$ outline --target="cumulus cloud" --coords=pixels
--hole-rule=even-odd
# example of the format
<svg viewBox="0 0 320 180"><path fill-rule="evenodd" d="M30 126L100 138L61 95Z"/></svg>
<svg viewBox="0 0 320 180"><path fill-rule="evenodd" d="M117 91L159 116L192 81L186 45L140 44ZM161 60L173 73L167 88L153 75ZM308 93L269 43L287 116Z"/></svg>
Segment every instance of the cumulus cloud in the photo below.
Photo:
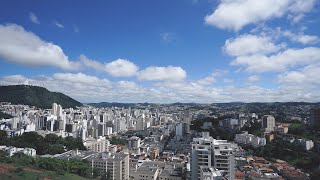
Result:
<svg viewBox="0 0 320 180"><path fill-rule="evenodd" d="M23 84L28 85L29 83L28 84L28 79L25 77L21 75L8 75L10 76L6 76L2 78L2 83L10 85L19 84Z"/></svg>
<svg viewBox="0 0 320 180"><path fill-rule="evenodd" d="M278 88L265 88L257 86L229 86L218 88L206 85L201 85L195 81L164 81L158 82L148 87L143 87L131 81L123 81L113 82L93 76L81 73L57 73L52 76L25 77L21 75L15 75L0 77L0 84L27 84L44 86L50 90L64 93L82 102L99 102L103 101L116 102L154 102L159 103L186 102L212 103L215 102L232 102L236 101L249 102L300 101L311 101L309 102L319 101L320 95L317 86L307 86L302 82L308 80L306 84L311 84L315 82L320 83L318 74L319 70L314 67L301 70L301 72L310 72L310 74L298 78L301 83L297 85L285 86ZM298 79L289 74L284 74L283 77L279 77L279 83L284 85L292 83Z"/></svg>
<svg viewBox="0 0 320 180"><path fill-rule="evenodd" d="M253 83L259 81L260 79L261 78L257 75L253 75L248 77L248 81L249 83Z"/></svg>
<svg viewBox="0 0 320 180"><path fill-rule="evenodd" d="M56 73L51 76L47 76L27 77L20 75L15 75L0 77L0 84L3 85L26 84L33 85L42 86L52 91L61 92L66 94L82 102L99 102L103 101L118 102L141 102L142 100L150 102L160 102L162 97L158 96L159 94L152 90L146 89L138 85L133 82L127 81L112 82L106 79L102 79L97 77L81 73Z"/></svg>
<svg viewBox="0 0 320 180"><path fill-rule="evenodd" d="M319 74L320 70L320 64L318 63L310 65L309 65L301 69L297 70L290 71L283 73L279 75L278 80L281 84L299 86L305 87L310 86L314 86L316 87L320 85L320 78Z"/></svg>
<svg viewBox="0 0 320 180"><path fill-rule="evenodd" d="M152 66L150 67L145 68L147 69L141 70L138 74L138 79L144 81L160 80L169 81L176 81L183 80L186 76L187 74L185 70L184 70L180 67L169 66L167 67L158 67Z"/></svg>
<svg viewBox="0 0 320 180"><path fill-rule="evenodd" d="M40 22L37 16L32 12L31 13L30 11L29 16L30 21L36 24L40 24Z"/></svg>
<svg viewBox="0 0 320 180"><path fill-rule="evenodd" d="M304 14L305 13L310 11L314 6L316 0L258 0L221 0L219 5L213 12L213 13L205 17L205 23L223 29L227 29L237 31L241 29L245 26L250 24L268 20L274 18L282 17L286 14L292 19L296 21L301 20Z"/></svg>
<svg viewBox="0 0 320 180"><path fill-rule="evenodd" d="M131 62L131 61L123 59L117 59L117 60L110 62L106 64L105 63L105 68L106 72L107 72L113 76L120 77L127 77L136 75L137 72L139 68L138 67L138 66Z"/></svg>
<svg viewBox="0 0 320 180"><path fill-rule="evenodd" d="M95 69L100 71L104 71L105 69L105 65L102 63L95 60L90 59L84 55L80 55L79 60L82 63L87 67Z"/></svg>
<svg viewBox="0 0 320 180"><path fill-rule="evenodd" d="M308 12L315 6L316 0L294 0L288 9L290 13L291 11L292 13L293 14L289 14L288 17L290 20L291 18L294 23L300 22L299 21L304 18L304 14Z"/></svg>
<svg viewBox="0 0 320 180"><path fill-rule="evenodd" d="M111 75L115 77L131 77L135 76L139 79L137 80L146 81L172 81L183 80L186 76L186 72L180 67L172 67L174 66L163 67L151 66L139 71L139 67L131 61L123 59L118 59L107 63L103 63L99 61L93 60L88 58L84 55L79 56L79 60L84 66L95 69L96 70L106 72Z"/></svg>
<svg viewBox="0 0 320 180"><path fill-rule="evenodd" d="M224 46L224 49L227 54L233 56L239 56L257 54L267 54L275 52L282 48L282 45L275 45L270 38L267 37L248 34L243 35L236 37L238 38L227 39Z"/></svg>
<svg viewBox="0 0 320 180"><path fill-rule="evenodd" d="M117 77L128 77L135 76L137 73L139 69L139 67L132 62L128 60L123 59L119 59L112 61L108 63L102 63L98 61L87 58L85 55L80 55L79 60L87 67L92 68L97 70L106 72L111 75Z"/></svg>
<svg viewBox="0 0 320 180"><path fill-rule="evenodd" d="M215 82L216 82L216 77L212 74L204 78L197 81L199 84L204 85L209 85Z"/></svg>
<svg viewBox="0 0 320 180"><path fill-rule="evenodd" d="M256 55L244 56L240 56L231 62L231 65L238 66L243 66L247 71L252 72L259 72L278 71L282 72L290 68L292 68L309 65L310 64L315 63L320 61L320 48L316 47L307 47L300 49L288 49L284 51L270 56L264 55Z"/></svg>
<svg viewBox="0 0 320 180"><path fill-rule="evenodd" d="M61 47L50 42L46 42L31 32L26 31L23 27L13 24L7 25L0 25L0 57L9 62L19 64L31 66L52 66L57 67L64 70L72 70L79 69L80 65L76 62L70 61L61 48Z"/></svg>
<svg viewBox="0 0 320 180"><path fill-rule="evenodd" d="M319 37L317 36L310 35L306 35L303 33L297 33L297 34L290 31L283 31L283 35L289 38L291 41L300 43L304 45L306 45L315 44L319 42Z"/></svg>
<svg viewBox="0 0 320 180"><path fill-rule="evenodd" d="M198 80L197 81L198 84L203 85L209 85L216 82L218 77L220 77L225 74L229 72L228 71L222 70L217 70L213 72L210 75Z"/></svg>
<svg viewBox="0 0 320 180"><path fill-rule="evenodd" d="M92 76L81 73L75 73L77 74L71 73L55 73L54 75L53 73L53 78L57 79L55 80L67 81L73 83L80 83L84 84L97 86L104 85L108 85L110 82L106 79L100 79L95 76Z"/></svg>

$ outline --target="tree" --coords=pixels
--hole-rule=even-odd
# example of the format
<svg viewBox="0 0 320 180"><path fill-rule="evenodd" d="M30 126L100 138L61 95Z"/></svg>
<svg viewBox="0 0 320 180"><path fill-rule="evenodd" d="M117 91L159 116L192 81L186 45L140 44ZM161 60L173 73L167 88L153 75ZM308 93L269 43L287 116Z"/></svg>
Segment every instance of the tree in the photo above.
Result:
<svg viewBox="0 0 320 180"><path fill-rule="evenodd" d="M2 130L0 130L0 144L2 144L6 143L6 141L8 137L6 136L8 136L6 131Z"/></svg>
<svg viewBox="0 0 320 180"><path fill-rule="evenodd" d="M58 136L55 134L47 134L45 137L45 141L50 144L56 144L59 140L59 136Z"/></svg>
<svg viewBox="0 0 320 180"><path fill-rule="evenodd" d="M288 131L289 134L300 135L301 135L306 132L306 127L302 124L294 123L290 125Z"/></svg>
<svg viewBox="0 0 320 180"><path fill-rule="evenodd" d="M59 144L49 144L48 146L48 150L47 148L46 154L52 154L50 155L60 154L64 152L65 152L63 145Z"/></svg>

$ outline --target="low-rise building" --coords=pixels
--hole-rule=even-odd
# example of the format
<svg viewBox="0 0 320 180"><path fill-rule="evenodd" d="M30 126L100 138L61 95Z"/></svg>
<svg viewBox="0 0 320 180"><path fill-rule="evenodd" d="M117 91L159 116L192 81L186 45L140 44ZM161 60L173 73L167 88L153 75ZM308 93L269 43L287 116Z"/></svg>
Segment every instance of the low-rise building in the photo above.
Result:
<svg viewBox="0 0 320 180"><path fill-rule="evenodd" d="M222 180L223 178L222 173L220 171L213 168L205 167L207 166L203 166L201 167L200 168L200 176L201 180Z"/></svg>
<svg viewBox="0 0 320 180"><path fill-rule="evenodd" d="M110 144L109 139L108 141L105 137L101 137L101 136L97 139L91 138L87 138L85 142L83 143L86 148L90 151L99 152L103 152L107 151L109 146L110 146Z"/></svg>
<svg viewBox="0 0 320 180"><path fill-rule="evenodd" d="M62 159L69 159L86 160L89 162L92 167L92 168L97 168L100 175L109 172L111 176L111 179L116 180L129 180L129 156L128 154L118 153L100 153L89 151L71 150L66 152L59 155L55 156L55 158Z"/></svg>
<svg viewBox="0 0 320 180"><path fill-rule="evenodd" d="M262 137L260 137L250 134L247 133L249 132L244 132L241 134L236 134L235 140L233 140L237 143L246 145L250 145L256 148L261 146L265 146L266 144L266 138Z"/></svg>
<svg viewBox="0 0 320 180"><path fill-rule="evenodd" d="M20 148L9 146L11 147L4 146L0 146L0 150L3 151L8 154L9 158L10 157L17 153L22 153L28 156L30 156L35 157L36 155L36 150L32 148Z"/></svg>

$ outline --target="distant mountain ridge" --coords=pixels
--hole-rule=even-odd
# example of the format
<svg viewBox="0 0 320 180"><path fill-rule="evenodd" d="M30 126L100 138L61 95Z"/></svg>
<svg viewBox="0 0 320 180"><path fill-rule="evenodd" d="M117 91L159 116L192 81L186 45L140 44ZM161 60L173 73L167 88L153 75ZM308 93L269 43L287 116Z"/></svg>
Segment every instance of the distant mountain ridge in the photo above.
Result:
<svg viewBox="0 0 320 180"><path fill-rule="evenodd" d="M159 103L146 103L148 102L142 103L129 103L111 102L101 102L97 103L85 103L88 105L96 107L133 107L138 105L147 106L164 105L183 106L189 106L206 105L217 106L236 105L264 105L290 105L294 106L299 105L320 105L320 102L274 102L239 102L211 103L212 104L206 103L192 103L194 102L188 103L183 103L179 102L171 103L163 103L165 104Z"/></svg>
<svg viewBox="0 0 320 180"><path fill-rule="evenodd" d="M100 102L98 103L88 103L88 105L96 107L123 107L127 108L128 107L132 107L140 103L126 103L110 102Z"/></svg>
<svg viewBox="0 0 320 180"><path fill-rule="evenodd" d="M59 104L64 108L74 107L78 106L82 106L82 104L81 103L62 93L49 91L45 88L37 86L21 85L12 85L10 86L0 86L0 102L10 102L14 104L21 104L33 106L46 109L52 107L52 103L55 102Z"/></svg>

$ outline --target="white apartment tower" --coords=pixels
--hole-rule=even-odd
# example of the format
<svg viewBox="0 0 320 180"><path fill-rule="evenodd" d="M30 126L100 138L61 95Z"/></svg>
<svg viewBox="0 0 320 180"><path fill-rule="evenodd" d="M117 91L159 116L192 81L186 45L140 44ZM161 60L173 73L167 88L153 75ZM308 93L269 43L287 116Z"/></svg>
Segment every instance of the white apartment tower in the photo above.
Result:
<svg viewBox="0 0 320 180"><path fill-rule="evenodd" d="M52 106L52 115L57 115L58 113L57 114L58 108L58 104L57 103L53 103Z"/></svg>
<svg viewBox="0 0 320 180"><path fill-rule="evenodd" d="M63 111L62 106L56 103L53 103L52 106L52 115L54 115L58 117L62 117L63 113Z"/></svg>
<svg viewBox="0 0 320 180"><path fill-rule="evenodd" d="M210 136L208 132L203 132L201 138L193 138L191 157L191 180L201 180L201 167L205 167L217 169L223 173L227 179L234 180L234 159L233 150L230 143L225 140L218 140L214 139Z"/></svg>

